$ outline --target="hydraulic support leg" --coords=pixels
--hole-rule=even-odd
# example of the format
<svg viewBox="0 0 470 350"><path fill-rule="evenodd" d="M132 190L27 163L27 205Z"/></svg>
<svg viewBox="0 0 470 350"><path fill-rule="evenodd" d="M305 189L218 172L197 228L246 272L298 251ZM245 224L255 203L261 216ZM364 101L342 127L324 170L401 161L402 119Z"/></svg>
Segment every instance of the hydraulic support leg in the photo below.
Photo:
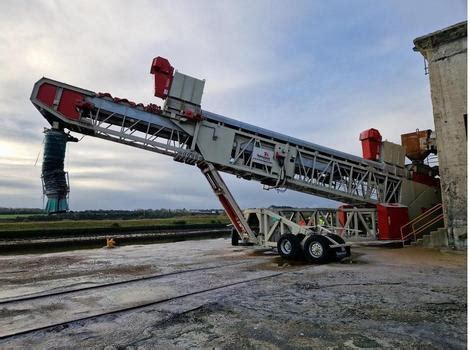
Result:
<svg viewBox="0 0 470 350"><path fill-rule="evenodd" d="M252 242L256 242L257 238L253 233L243 215L243 213L220 175L213 165L205 162L197 164L201 171L208 181L212 189L218 198L225 210L231 222L242 239L248 239Z"/></svg>

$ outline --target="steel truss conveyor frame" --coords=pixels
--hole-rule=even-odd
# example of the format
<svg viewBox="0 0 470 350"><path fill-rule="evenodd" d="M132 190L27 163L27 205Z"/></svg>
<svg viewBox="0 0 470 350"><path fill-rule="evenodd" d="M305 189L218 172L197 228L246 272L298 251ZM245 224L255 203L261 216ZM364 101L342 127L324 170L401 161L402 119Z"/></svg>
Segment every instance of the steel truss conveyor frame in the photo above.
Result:
<svg viewBox="0 0 470 350"><path fill-rule="evenodd" d="M404 175L402 168L368 160L290 137L215 114L203 111L203 119L197 122L174 119L163 114L151 113L134 106L125 101L115 102L109 97L99 97L93 92L48 79L43 78L36 83L31 99L33 103L50 122L57 121L69 130L125 144L174 157L178 161L193 164L204 160L213 164L216 169L244 178L257 180L271 187L287 188L328 198L354 205L399 202L400 185ZM45 85L57 86L55 100L61 101L61 91L73 91L83 95L85 102L75 119L68 118L55 105L47 106L37 95L40 87ZM283 167L274 159L265 161L261 158L254 159L254 152L265 151L274 158L282 152ZM94 107L87 109L86 103Z"/></svg>
<svg viewBox="0 0 470 350"><path fill-rule="evenodd" d="M101 94L42 77L34 86L30 100L52 126L120 143L173 157L175 161L198 166L206 177L229 215L232 222L240 234L254 237L237 204L218 172L223 171L245 179L259 181L267 188L290 189L331 199L356 206L365 206L378 203L400 202L400 188L405 177L403 168L368 160L274 132L203 110L196 105L171 95L167 97L162 109L154 105L143 106L124 99L113 98L108 94ZM179 113L178 108L182 103L191 107L192 111ZM185 81L195 78L184 76Z"/></svg>

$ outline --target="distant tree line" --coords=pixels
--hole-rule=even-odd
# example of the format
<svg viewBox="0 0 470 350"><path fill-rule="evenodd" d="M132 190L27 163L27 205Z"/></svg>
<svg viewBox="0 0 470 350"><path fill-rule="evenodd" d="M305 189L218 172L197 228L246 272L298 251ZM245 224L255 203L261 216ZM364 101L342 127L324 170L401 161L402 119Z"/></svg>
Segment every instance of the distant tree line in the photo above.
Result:
<svg viewBox="0 0 470 350"><path fill-rule="evenodd" d="M200 215L216 215L224 212L219 209L199 210L177 209L148 209L126 210L96 210L70 211L66 213L61 213L49 215L45 215L43 210L35 208L0 208L0 214L19 215L17 218L2 219L3 222L8 221L15 221L19 222L28 221L49 221L72 220L119 220L142 219L149 219L170 218L183 216ZM26 216L23 214L31 214Z"/></svg>
<svg viewBox="0 0 470 350"><path fill-rule="evenodd" d="M42 209L38 208L14 208L0 207L0 214L40 214L45 212Z"/></svg>

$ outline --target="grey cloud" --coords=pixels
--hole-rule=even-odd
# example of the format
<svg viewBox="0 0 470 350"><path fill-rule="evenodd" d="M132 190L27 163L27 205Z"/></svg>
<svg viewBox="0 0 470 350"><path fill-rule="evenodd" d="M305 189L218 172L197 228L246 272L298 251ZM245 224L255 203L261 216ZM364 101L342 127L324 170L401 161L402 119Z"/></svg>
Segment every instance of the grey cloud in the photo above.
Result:
<svg viewBox="0 0 470 350"><path fill-rule="evenodd" d="M42 205L40 166L33 166L43 136L42 129L48 124L28 101L34 81L45 76L96 91L104 91L139 102L161 104L153 95L149 64L155 55L167 56L177 69L206 80L204 108L254 124L347 152L360 154L359 132L368 127L378 127L389 140L397 141L401 132L433 126L422 120L432 120L427 80L419 66L399 67L396 80L383 82L380 76L368 76L359 88L343 84L343 73L333 74L320 85L314 77L324 69L334 71L335 67L318 61L315 50L332 49L340 40L326 35L339 24L352 28L365 18L343 16L348 10L342 5L338 8L343 14L320 31L302 27L324 13L326 3L299 2L293 7L289 1L273 3L269 1L84 1L4 1L0 1L0 141L22 146L17 163L8 157L0 158L0 173L4 181L0 188L0 206L38 206ZM73 209L165 207L209 208L220 206L198 169L176 163L167 157L86 136L80 143L68 145L66 167L70 169L71 189L71 205ZM243 208L274 204L301 206L335 206L334 202L289 191L282 194L262 190L260 184L249 182L227 175L225 179ZM361 64L369 59L379 60L395 50L409 49L410 39L389 35L342 59ZM298 43L299 51L279 56L290 39L290 28L308 33L308 42ZM410 2L400 0L397 6L407 19L402 26L410 31L428 30L406 13ZM422 21L448 21L461 7L454 8L444 15L428 10ZM301 52L300 46L316 44L313 50ZM439 12L445 12L441 3Z"/></svg>
<svg viewBox="0 0 470 350"><path fill-rule="evenodd" d="M21 179L0 179L0 187L9 188L15 188L30 189L34 189L38 188L34 184L30 182L20 178Z"/></svg>

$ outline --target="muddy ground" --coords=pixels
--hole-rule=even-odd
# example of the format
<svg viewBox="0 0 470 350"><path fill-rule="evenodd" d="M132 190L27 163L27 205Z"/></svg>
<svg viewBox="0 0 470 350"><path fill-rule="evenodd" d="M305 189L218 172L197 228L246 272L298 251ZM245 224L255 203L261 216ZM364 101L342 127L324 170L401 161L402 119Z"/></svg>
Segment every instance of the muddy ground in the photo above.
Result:
<svg viewBox="0 0 470 350"><path fill-rule="evenodd" d="M114 249L97 249L0 257L0 301L27 295L88 286L143 276L211 267L207 270L192 271L134 284L83 292L53 300L38 300L24 303L0 305L0 331L2 336L44 325L58 323L152 301L178 298L131 311L102 316L0 340L0 348L142 348L178 349L183 348L259 348L264 349L341 348L466 348L467 333L466 258L465 254L412 247L401 249L354 247L352 260L321 265L313 265L284 261L271 252L248 247L231 247L227 238L162 244L126 246Z"/></svg>

